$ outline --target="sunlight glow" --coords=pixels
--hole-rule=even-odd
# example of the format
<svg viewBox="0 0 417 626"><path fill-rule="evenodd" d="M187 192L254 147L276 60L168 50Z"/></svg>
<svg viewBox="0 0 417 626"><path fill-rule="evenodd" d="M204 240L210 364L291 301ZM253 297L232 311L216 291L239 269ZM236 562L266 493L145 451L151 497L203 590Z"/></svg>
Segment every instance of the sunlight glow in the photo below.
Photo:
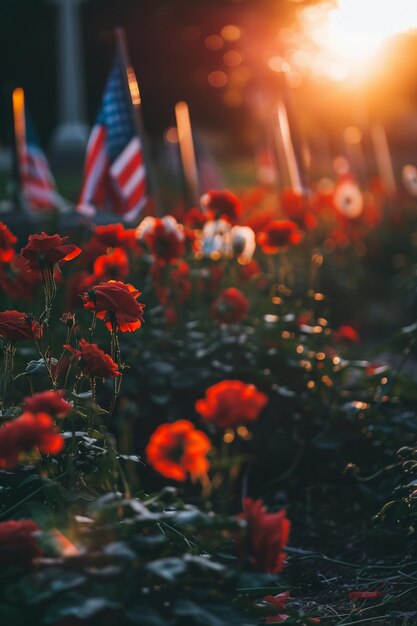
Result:
<svg viewBox="0 0 417 626"><path fill-rule="evenodd" d="M300 21L305 35L316 47L316 53L310 63L311 71L317 76L326 76L334 80L343 80L350 75L360 75L370 69L377 58L377 54L383 44L391 37L409 31L417 29L417 0L338 0L337 4L329 1L319 5L305 8L300 11Z"/></svg>

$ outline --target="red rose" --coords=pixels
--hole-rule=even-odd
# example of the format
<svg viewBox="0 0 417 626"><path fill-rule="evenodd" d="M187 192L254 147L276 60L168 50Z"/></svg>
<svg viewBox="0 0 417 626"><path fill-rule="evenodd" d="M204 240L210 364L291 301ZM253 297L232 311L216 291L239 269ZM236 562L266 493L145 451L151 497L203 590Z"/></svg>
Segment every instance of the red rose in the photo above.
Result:
<svg viewBox="0 0 417 626"><path fill-rule="evenodd" d="M201 431L195 429L194 424L187 420L179 420L173 423L162 424L154 431L146 448L146 453L149 464L158 472L164 476L179 481L185 481L189 473L193 478L207 473L209 466L206 456L211 447L210 441L206 434Z"/></svg>
<svg viewBox="0 0 417 626"><path fill-rule="evenodd" d="M140 328L143 322L142 316L144 305L137 302L137 298L142 294L130 284L126 284L119 281L110 281L94 286L82 295L85 308L91 310L95 311L98 318L104 320L109 330L119 330L123 332L131 332Z"/></svg>
<svg viewBox="0 0 417 626"><path fill-rule="evenodd" d="M31 413L47 413L55 417L64 417L72 411L72 405L64 399L64 394L63 390L55 391L48 391L37 393L30 397L24 398L24 410Z"/></svg>
<svg viewBox="0 0 417 626"><path fill-rule="evenodd" d="M203 207L208 210L210 219L218 219L222 218L234 224L242 212L242 203L234 194L227 190L223 191L212 190L203 195L200 201Z"/></svg>
<svg viewBox="0 0 417 626"><path fill-rule="evenodd" d="M238 322L245 318L248 312L249 306L249 302L245 297L242 292L235 288L231 287L222 291L213 303L210 311L212 318L224 323L229 324Z"/></svg>
<svg viewBox="0 0 417 626"><path fill-rule="evenodd" d="M33 320L31 316L23 312L12 310L8 310L6 311L0 312L0 336L11 341L37 338L41 335L41 328L38 323Z"/></svg>
<svg viewBox="0 0 417 626"><path fill-rule="evenodd" d="M78 350L69 345L65 344L64 347L80 360L80 367L82 371L91 376L103 379L111 379L121 375L118 370L118 366L109 355L108 355L95 344L88 343L83 339L81 339Z"/></svg>
<svg viewBox="0 0 417 626"><path fill-rule="evenodd" d="M18 463L20 455L27 453L36 448L43 453L57 454L63 449L64 441L62 436L56 429L52 417L48 414L43 412L35 414L24 412L21 416L14 420L6 423L0 430L0 467L8 469L13 467Z"/></svg>
<svg viewBox="0 0 417 626"><path fill-rule="evenodd" d="M197 401L195 407L198 414L206 421L214 423L220 428L225 428L234 427L244 423L256 420L268 401L268 397L257 389L254 385L246 384L239 380L224 380L206 389L205 398Z"/></svg>
<svg viewBox="0 0 417 626"><path fill-rule="evenodd" d="M301 241L302 235L295 222L288 220L274 220L264 227L262 231L258 233L257 241L264 253L269 254L277 254L282 248L297 244Z"/></svg>
<svg viewBox="0 0 417 626"><path fill-rule="evenodd" d="M71 260L76 257L81 253L81 249L73 244L66 244L67 237L62 237L58 234L52 235L48 235L43 232L40 234L30 234L28 243L21 251L21 256L27 259L27 265L31 270L40 271L44 268L53 266L58 263Z"/></svg>
<svg viewBox="0 0 417 626"><path fill-rule="evenodd" d="M3 565L29 565L34 558L42 555L42 551L37 541L35 534L41 531L39 528L32 520L11 520L4 522L0 522L0 563Z"/></svg>
<svg viewBox="0 0 417 626"><path fill-rule="evenodd" d="M257 568L268 573L278 573L283 570L286 556L283 550L287 543L289 536L291 524L286 515L286 511L282 510L275 513L268 513L261 500L253 500L249 498L244 500L244 512L239 515L239 519L247 520L248 526L251 554L252 561Z"/></svg>
<svg viewBox="0 0 417 626"><path fill-rule="evenodd" d="M11 261L15 253L13 246L17 241L17 238L15 237L4 223L0 222L0 262L7 263Z"/></svg>
<svg viewBox="0 0 417 626"><path fill-rule="evenodd" d="M94 263L93 268L94 275L100 280L106 279L109 280L113 279L118 280L126 278L129 273L129 260L125 251L121 248L115 248L110 251L112 252L97 257Z"/></svg>

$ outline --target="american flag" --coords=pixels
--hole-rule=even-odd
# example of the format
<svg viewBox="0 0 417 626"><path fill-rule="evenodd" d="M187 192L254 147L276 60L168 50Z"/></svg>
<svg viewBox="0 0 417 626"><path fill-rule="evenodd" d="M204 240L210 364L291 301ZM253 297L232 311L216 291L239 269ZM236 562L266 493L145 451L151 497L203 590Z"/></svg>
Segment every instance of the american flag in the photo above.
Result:
<svg viewBox="0 0 417 626"><path fill-rule="evenodd" d="M61 207L63 200L56 191L55 182L49 168L47 160L39 145L33 125L26 110L25 117L25 127L24 140L19 143L17 152L21 191L24 201L28 208L38 211Z"/></svg>
<svg viewBox="0 0 417 626"><path fill-rule="evenodd" d="M91 133L87 147L83 186L77 211L88 216L94 216L98 210L115 213L121 216L124 220L131 221L137 218L146 202L146 175L141 142L133 122L130 94L126 87L126 70L119 53L117 53L105 90L99 115Z"/></svg>

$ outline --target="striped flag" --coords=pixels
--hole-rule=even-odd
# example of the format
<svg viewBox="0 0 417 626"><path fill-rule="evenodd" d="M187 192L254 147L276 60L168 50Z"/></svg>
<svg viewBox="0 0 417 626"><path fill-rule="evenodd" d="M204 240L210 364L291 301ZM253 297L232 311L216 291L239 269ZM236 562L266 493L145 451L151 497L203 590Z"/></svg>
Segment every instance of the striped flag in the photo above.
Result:
<svg viewBox="0 0 417 626"><path fill-rule="evenodd" d="M49 168L47 160L39 144L34 127L24 103L24 89L18 88L13 91L13 107L14 115L18 166L21 192L25 203L29 209L40 211L63 207L65 203L56 190L55 182Z"/></svg>
<svg viewBox="0 0 417 626"><path fill-rule="evenodd" d="M142 145L133 121L131 96L126 87L126 70L119 52L118 51L107 83L97 121L93 128L89 139L84 170L84 179L79 203L77 210L86 216L94 216L98 210L117 214L123 219L129 221L135 220L139 215L146 202L147 184Z"/></svg>

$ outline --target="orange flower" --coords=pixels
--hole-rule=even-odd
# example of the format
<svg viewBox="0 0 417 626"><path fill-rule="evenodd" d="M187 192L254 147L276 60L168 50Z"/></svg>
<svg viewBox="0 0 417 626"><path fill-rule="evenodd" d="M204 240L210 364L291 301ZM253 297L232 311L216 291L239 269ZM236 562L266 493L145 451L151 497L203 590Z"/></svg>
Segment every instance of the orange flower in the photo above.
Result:
<svg viewBox="0 0 417 626"><path fill-rule="evenodd" d="M41 453L57 454L63 449L64 443L63 437L56 429L52 418L49 414L42 412L34 414L25 411L21 416L14 420L6 423L0 430L0 467L8 469L13 467L18 463L20 455L27 453L37 447Z"/></svg>
<svg viewBox="0 0 417 626"><path fill-rule="evenodd" d="M209 466L209 462L206 456L211 448L210 440L204 432L195 429L194 424L187 420L180 420L173 423L166 423L161 425L154 431L146 448L147 461L158 472L164 476L179 481L185 481L188 473L193 477L197 477L207 473Z"/></svg>
<svg viewBox="0 0 417 626"><path fill-rule="evenodd" d="M249 302L245 297L241 291L233 287L231 287L220 292L219 296L213 303L210 311L212 318L226 324L237 323L246 317L249 307Z"/></svg>
<svg viewBox="0 0 417 626"><path fill-rule="evenodd" d="M37 338L41 335L41 328L38 323L33 320L31 316L23 312L12 310L9 310L0 312L0 337L13 341Z"/></svg>
<svg viewBox="0 0 417 626"><path fill-rule="evenodd" d="M63 390L55 391L48 391L37 393L30 397L24 398L24 410L31 413L40 413L38 412L46 413L58 417L63 417L69 414L72 410L72 405L64 399L64 394Z"/></svg>
<svg viewBox="0 0 417 626"><path fill-rule="evenodd" d="M112 331L120 330L122 332L132 332L140 328L143 322L142 316L144 305L138 302L137 299L142 293L130 284L126 284L119 281L109 281L92 287L81 296L84 302L84 308L95 311L97 317L105 321L108 329Z"/></svg>
<svg viewBox="0 0 417 626"><path fill-rule="evenodd" d="M245 383L239 380L225 380L212 386L206 390L205 399L201 399L196 402L195 408L198 414L206 421L213 423L220 428L229 428L258 419L260 412L264 408L268 401L267 395L261 392L253 385Z"/></svg>
<svg viewBox="0 0 417 626"><path fill-rule="evenodd" d="M262 231L258 233L257 241L261 248L265 254L277 254L282 248L297 244L301 241L302 235L296 223L290 220L274 220L267 225Z"/></svg>
<svg viewBox="0 0 417 626"><path fill-rule="evenodd" d="M82 338L79 344L80 351L67 344L63 346L80 360L80 367L82 371L93 377L104 379L111 379L120 376L120 372L118 370L118 366L109 355L108 355L95 344L88 343Z"/></svg>
<svg viewBox="0 0 417 626"><path fill-rule="evenodd" d="M11 261L15 253L13 246L17 241L17 238L15 237L4 223L0 222L0 262L7 263Z"/></svg>
<svg viewBox="0 0 417 626"><path fill-rule="evenodd" d="M42 555L42 551L37 542L36 534L40 532L39 527L31 520L12 520L4 522L0 522L0 563L3 565L15 565L26 566L30 564L33 558L37 557Z"/></svg>
<svg viewBox="0 0 417 626"><path fill-rule="evenodd" d="M288 541L291 524L286 515L286 510L281 510L275 513L268 513L261 500L253 500L248 498L244 500L244 512L239 515L239 519L246 520L248 524L251 554L251 558L255 566L262 571L269 573L278 573L282 571L284 567L286 555L283 551Z"/></svg>
<svg viewBox="0 0 417 626"><path fill-rule="evenodd" d="M21 256L27 259L27 265L31 270L40 271L45 268L54 266L55 264L74 259L81 253L81 249L73 244L69 244L65 243L68 237L62 237L58 234L52 235L48 235L43 232L40 234L33 234L29 236L28 244L21 250Z"/></svg>

